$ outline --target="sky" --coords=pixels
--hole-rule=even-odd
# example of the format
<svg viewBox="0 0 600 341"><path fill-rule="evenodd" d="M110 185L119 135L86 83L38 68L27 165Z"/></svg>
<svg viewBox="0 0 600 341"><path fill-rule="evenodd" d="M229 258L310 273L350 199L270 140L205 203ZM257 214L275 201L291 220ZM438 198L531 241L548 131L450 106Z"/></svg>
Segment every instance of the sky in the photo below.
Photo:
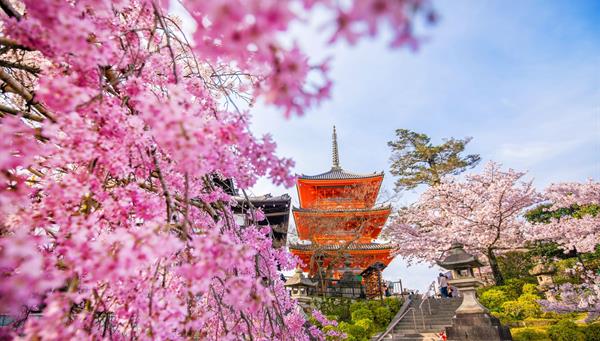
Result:
<svg viewBox="0 0 600 341"><path fill-rule="evenodd" d="M418 52L390 49L385 36L350 46L342 44L324 49L327 35L313 23L295 28L294 33L300 44L315 61L332 55L332 77L335 83L331 100L299 117L286 119L276 110L260 105L253 109L253 129L257 134L270 133L277 143L279 155L293 158L296 163L295 172L312 175L327 171L331 166L331 137L333 124L337 127L341 166L348 171L360 172L386 171L382 191L392 195L394 179L389 170L390 151L386 142L394 138L395 129L404 128L427 134L437 144L445 137L473 137L466 152L481 154L482 162L473 171L479 171L486 161L493 160L511 168L528 171L528 175L540 189L553 182L600 179L600 1L453 1L433 1L441 19L435 26L421 28L420 33L427 39ZM387 280L402 280L405 287L423 290L434 279L439 269L425 265L408 265L397 257L383 273ZM274 186L263 179L251 190L255 195L290 193L294 207L298 205L296 190ZM415 200L422 189L397 194L396 205L406 205Z"/></svg>
<svg viewBox="0 0 600 341"><path fill-rule="evenodd" d="M394 178L389 172L390 152L387 142L393 139L395 129L404 128L429 135L436 144L446 137L473 137L465 152L481 154L482 162L473 171L479 171L486 162L491 160L502 163L505 167L528 172L528 176L540 190L552 182L581 181L589 178L600 179L600 1L484 0L432 0L441 20L434 26L419 25L417 31L425 40L418 51L390 49L386 32L374 40L364 40L356 46L341 44L327 46L328 32L323 30L320 13L312 14L306 24L296 25L286 39L297 42L313 61L320 61L332 56L331 73L334 83L332 98L303 116L285 119L281 112L260 103L252 109L252 128L256 134L270 134L278 145L278 155L295 159L294 173L313 175L327 171L331 166L331 137L333 124L337 127L341 166L346 170L359 173L385 172L381 199L393 200L395 206L407 205L416 200L423 189L394 193ZM435 278L439 269L422 264L408 266L401 258L395 258L383 273L388 281L401 279L405 287L423 291ZM250 194L291 194L293 206L299 206L295 188L276 187L263 178L251 189ZM174 8L175 13L183 17L185 30L194 31L193 24L180 9ZM290 229L294 229L294 221L290 218Z"/></svg>

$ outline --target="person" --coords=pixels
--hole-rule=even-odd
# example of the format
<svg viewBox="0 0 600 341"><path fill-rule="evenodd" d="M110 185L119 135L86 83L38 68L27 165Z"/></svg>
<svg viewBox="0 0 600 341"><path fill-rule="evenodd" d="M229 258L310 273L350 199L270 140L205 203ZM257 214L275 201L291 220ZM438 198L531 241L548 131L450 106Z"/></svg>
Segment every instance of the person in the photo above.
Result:
<svg viewBox="0 0 600 341"><path fill-rule="evenodd" d="M392 283L388 281L386 281L385 286L385 296L388 297L392 296Z"/></svg>
<svg viewBox="0 0 600 341"><path fill-rule="evenodd" d="M448 298L448 286L447 277L443 274L441 273L440 272L437 280L440 287L440 293L443 299L444 298Z"/></svg>

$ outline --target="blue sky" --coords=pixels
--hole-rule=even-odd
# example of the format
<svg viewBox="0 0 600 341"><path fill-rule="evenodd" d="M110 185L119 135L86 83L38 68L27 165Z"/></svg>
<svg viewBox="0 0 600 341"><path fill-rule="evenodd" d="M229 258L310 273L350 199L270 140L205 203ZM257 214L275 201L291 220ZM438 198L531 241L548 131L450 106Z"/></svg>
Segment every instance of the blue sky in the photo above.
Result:
<svg viewBox="0 0 600 341"><path fill-rule="evenodd" d="M385 36L350 47L343 44L323 49L326 34L305 25L296 29L298 39L310 56L317 59L333 55L332 76L335 82L332 99L302 117L286 120L276 110L259 106L253 110L253 129L258 133L271 133L278 144L279 154L295 158L297 173L314 174L328 170L331 165L330 144L332 125L337 125L340 148L340 164L347 170L358 172L386 171L383 189L391 194L394 179L388 171L390 151L385 143L394 137L395 128L405 128L428 134L436 144L444 137L473 137L467 152L481 154L483 161L494 160L517 170L528 170L539 189L555 181L580 181L592 177L600 180L600 1L434 1L442 20L435 26L421 30L429 39L416 54L406 50L389 50ZM434 278L437 270L424 265L408 267L401 259L395 259L384 273L389 280L401 278L407 287L424 289ZM291 193L295 205L299 204L295 189L276 188L264 180L253 188L254 193ZM400 194L396 199L398 204L408 204L418 196L418 190Z"/></svg>

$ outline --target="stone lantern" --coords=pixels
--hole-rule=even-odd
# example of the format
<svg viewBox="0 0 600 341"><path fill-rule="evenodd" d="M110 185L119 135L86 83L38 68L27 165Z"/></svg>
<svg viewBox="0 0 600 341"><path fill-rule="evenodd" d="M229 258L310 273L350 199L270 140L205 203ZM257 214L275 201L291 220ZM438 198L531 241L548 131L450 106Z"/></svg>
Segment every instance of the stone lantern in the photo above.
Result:
<svg viewBox="0 0 600 341"><path fill-rule="evenodd" d="M550 290L554 287L554 283L552 277L552 275L556 273L556 269L553 265L549 264L544 264L541 259L540 259L537 265L528 272L532 275L535 276L538 282L538 289L544 293L546 297L549 301L556 301L556 299Z"/></svg>
<svg viewBox="0 0 600 341"><path fill-rule="evenodd" d="M294 298L298 301L301 306L307 307L310 303L311 299L310 297L314 292L317 284L313 282L309 279L305 277L301 269L297 268L293 276L288 279L284 285L290 294L292 298Z"/></svg>
<svg viewBox="0 0 600 341"><path fill-rule="evenodd" d="M488 309L481 305L477 299L476 294L476 289L485 283L474 276L473 269L481 267L482 263L474 256L465 251L462 244L454 242L452 245L447 256L442 260L437 262L439 266L452 271L453 278L447 282L459 290L463 299L462 303L456 311L456 315L453 317L452 326L446 328L447 337L449 341L467 340L472 341L496 341L513 340L508 327L501 325L500 321L495 317L490 315Z"/></svg>

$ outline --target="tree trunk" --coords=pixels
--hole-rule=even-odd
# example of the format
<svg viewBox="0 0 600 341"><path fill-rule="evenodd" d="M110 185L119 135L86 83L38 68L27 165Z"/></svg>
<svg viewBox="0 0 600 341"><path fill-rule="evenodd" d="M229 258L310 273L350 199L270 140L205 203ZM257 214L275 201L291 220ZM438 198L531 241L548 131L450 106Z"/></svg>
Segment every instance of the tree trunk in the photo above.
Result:
<svg viewBox="0 0 600 341"><path fill-rule="evenodd" d="M496 256L495 255L493 250L492 249L488 249L487 253L487 257L493 274L496 285L503 285L504 283L504 279L499 267Z"/></svg>

